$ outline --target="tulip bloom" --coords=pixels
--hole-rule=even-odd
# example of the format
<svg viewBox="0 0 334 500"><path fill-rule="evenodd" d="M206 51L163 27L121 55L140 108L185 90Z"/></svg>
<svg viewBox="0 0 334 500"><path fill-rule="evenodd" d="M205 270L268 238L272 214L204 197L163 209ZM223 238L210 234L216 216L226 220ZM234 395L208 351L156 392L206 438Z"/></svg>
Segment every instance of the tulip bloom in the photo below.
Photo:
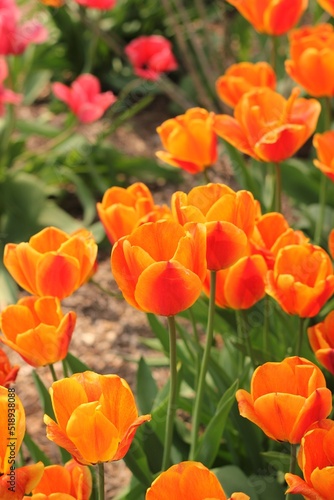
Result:
<svg viewBox="0 0 334 500"><path fill-rule="evenodd" d="M237 391L236 396L238 403L240 415L257 424L269 438L279 441L287 441L292 444L300 443L302 437L313 423L328 416L332 408L332 393L326 386L325 378L320 369L315 365L306 359L295 356L286 358L281 362L268 362L258 367L254 372L251 383L251 393L241 389Z"/></svg>
<svg viewBox="0 0 334 500"><path fill-rule="evenodd" d="M334 0L317 0L319 5L332 16L334 16Z"/></svg>
<svg viewBox="0 0 334 500"><path fill-rule="evenodd" d="M125 48L125 52L134 69L135 74L141 78L154 81L158 79L162 73L176 70L178 68L178 64L173 54L171 43L165 37L158 35L152 35L148 36L141 36L131 41Z"/></svg>
<svg viewBox="0 0 334 500"><path fill-rule="evenodd" d="M329 24L319 24L315 26L306 26L292 32L290 38L290 53L291 59L285 62L285 69L292 79L298 83L311 95L315 97L330 97L334 96L334 68L332 62L334 55L334 35L333 26Z"/></svg>
<svg viewBox="0 0 334 500"><path fill-rule="evenodd" d="M311 347L314 352L317 359L327 370L334 374L334 311L332 311L325 317L324 321L318 323L308 328L307 332Z"/></svg>
<svg viewBox="0 0 334 500"><path fill-rule="evenodd" d="M117 241L113 247L111 257L111 266L114 277L126 300L133 306L142 311L167 316L174 315L190 307L198 299L206 273L206 264L205 260L206 244L205 228L203 224L190 224L185 228L173 220L164 220L156 222L147 223L134 230L132 234Z"/></svg>
<svg viewBox="0 0 334 500"><path fill-rule="evenodd" d="M157 131L164 147L167 151L158 151L156 154L161 160L173 166L178 167L190 173L195 174L204 170L216 162L217 158L217 137L213 129L214 119L214 114L207 111L201 108L191 108L184 114L168 120L162 123L157 129Z"/></svg>
<svg viewBox="0 0 334 500"><path fill-rule="evenodd" d="M189 222L205 223L207 230L207 266L209 270L217 271L228 267L248 253L248 236L252 234L254 227L256 214L258 213L258 205L249 191L236 192L224 184L211 184L193 188L188 195L182 192L177 192L173 194L171 203L173 216L183 225Z"/></svg>
<svg viewBox="0 0 334 500"><path fill-rule="evenodd" d="M97 257L97 246L90 232L86 230L76 231L70 235L61 230L54 227L48 227L31 237L28 243L24 242L17 244L10 243L5 246L4 257L5 266L14 279L21 287L33 295L58 297L60 300L70 295L84 283L91 275Z"/></svg>
<svg viewBox="0 0 334 500"><path fill-rule="evenodd" d="M304 235L302 231L296 231L291 228L282 214L275 212L270 212L259 217L256 221L254 231L250 238L251 252L254 254L259 254L263 256L267 264L269 269L273 269L275 260L279 250L284 247L290 245L307 243L310 240Z"/></svg>
<svg viewBox="0 0 334 500"><path fill-rule="evenodd" d="M298 98L299 89L295 88L288 100L272 90L266 87L255 89L243 95L234 110L234 118L228 115L216 115L214 129L217 134L240 151L258 160L268 162L280 162L294 155L313 133L316 127L321 108L320 103L314 99Z"/></svg>
<svg viewBox="0 0 334 500"><path fill-rule="evenodd" d="M330 255L332 256L332 259L334 259L334 229L332 229L329 235L328 243Z"/></svg>
<svg viewBox="0 0 334 500"><path fill-rule="evenodd" d="M156 478L146 493L145 500L159 500L166 498L177 500L228 500L222 487L214 473L212 472L201 463L193 461L185 461L171 467ZM233 493L229 500L249 500L248 496L242 493Z"/></svg>
<svg viewBox="0 0 334 500"><path fill-rule="evenodd" d="M334 457L333 453L334 445L334 422L328 419L324 419L314 424L308 432L302 438L298 456L298 463L303 473L304 480L296 475L288 473L284 475L289 487L286 493L299 494L303 496L305 500L332 500L334 488Z"/></svg>
<svg viewBox="0 0 334 500"><path fill-rule="evenodd" d="M315 159L313 163L320 171L328 177L334 182L334 131L331 130L321 134L316 134L313 139L313 144L316 150L317 155L318 159Z"/></svg>
<svg viewBox="0 0 334 500"><path fill-rule="evenodd" d="M20 367L18 365L12 366L5 352L1 349L0 350L0 386L8 387L11 383L15 381Z"/></svg>
<svg viewBox="0 0 334 500"><path fill-rule="evenodd" d="M287 32L295 26L306 9L308 5L308 0L227 0L230 4L234 6L246 20L250 22L257 31L269 35L281 35Z"/></svg>
<svg viewBox="0 0 334 500"><path fill-rule="evenodd" d="M53 500L89 500L92 492L92 477L89 468L78 463L72 459L63 466L57 465L48 466L44 468L44 473L41 480L33 490L33 494L32 497L24 497L24 500L41 500L49 498Z"/></svg>
<svg viewBox="0 0 334 500"><path fill-rule="evenodd" d="M116 3L117 3L116 0L75 0L78 4L88 8L93 8L101 10L109 10L115 7Z"/></svg>
<svg viewBox="0 0 334 500"><path fill-rule="evenodd" d="M5 111L5 103L15 104L19 104L22 100L22 96L13 92L13 91L5 88L3 84L8 76L8 69L7 64L4 58L0 58L0 116L4 115Z"/></svg>
<svg viewBox="0 0 334 500"><path fill-rule="evenodd" d="M257 87L267 87L274 90L276 86L276 76L274 70L268 63L264 62L253 63L247 62L242 62L240 63L231 65L227 70L223 76L219 77L216 83L216 91L221 100L231 107L234 108L245 93Z"/></svg>
<svg viewBox="0 0 334 500"><path fill-rule="evenodd" d="M217 272L216 281L216 290L215 301L218 306L224 308L230 308L238 310L243 309L247 309L251 307L257 302L263 298L265 294L265 278L267 271L267 266L264 258L260 255L253 255L240 258L236 263L227 269L221 270ZM204 291L209 297L210 293L210 275L208 272L204 285Z"/></svg>
<svg viewBox="0 0 334 500"><path fill-rule="evenodd" d="M333 267L328 254L321 248L317 246L309 244L302 245L290 245L282 249L278 252L273 270L268 271L267 280L266 292L276 300L284 311L289 314L294 314L303 318L315 316L332 295L334 291L334 282Z"/></svg>
<svg viewBox="0 0 334 500"><path fill-rule="evenodd" d="M54 363L65 358L67 354L70 341L75 327L76 319L76 314L72 311L64 315L61 309L59 298L51 297L40 297L25 297L19 300L16 305L10 305L2 311L0 319L2 332L6 336L0 339L7 345L20 354L25 361L31 365L36 367Z"/></svg>
<svg viewBox="0 0 334 500"><path fill-rule="evenodd" d="M127 188L117 187L112 187L105 192L101 203L97 203L97 212L106 232L108 239L112 244L120 238L129 234L142 223L152 221L161 219L170 215L170 211L167 206L160 206L155 205L151 192L145 184L137 182Z"/></svg>
<svg viewBox="0 0 334 500"><path fill-rule="evenodd" d="M47 426L47 437L58 445L64 448L81 464L86 465L122 459L128 451L138 426L151 419L150 415L138 416L137 410L132 392L125 380L115 375L101 375L87 371L53 383L50 392L53 407L57 422L53 421L49 416L45 415L44 421Z"/></svg>
<svg viewBox="0 0 334 500"><path fill-rule="evenodd" d="M99 80L94 76L90 74L81 74L69 87L61 83L57 82L52 85L53 92L56 97L67 104L70 109L80 122L85 123L91 123L101 118L106 110L116 101L115 95L110 91L101 93L101 88Z"/></svg>

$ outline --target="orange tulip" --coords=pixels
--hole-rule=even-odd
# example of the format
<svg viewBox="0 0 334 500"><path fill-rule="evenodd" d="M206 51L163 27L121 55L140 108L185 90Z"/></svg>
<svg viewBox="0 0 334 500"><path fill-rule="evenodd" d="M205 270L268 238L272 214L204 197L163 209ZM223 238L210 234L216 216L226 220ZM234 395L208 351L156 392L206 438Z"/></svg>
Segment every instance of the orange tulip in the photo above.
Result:
<svg viewBox="0 0 334 500"><path fill-rule="evenodd" d="M274 71L268 63L264 62L253 63L247 62L242 62L240 63L231 65L227 70L223 76L219 77L216 83L216 91L221 100L231 107L234 108L245 93L257 87L268 87L274 90L276 86L276 76Z"/></svg>
<svg viewBox="0 0 334 500"><path fill-rule="evenodd" d="M217 305L222 308L243 309L247 309L251 307L257 302L263 298L265 294L265 278L267 270L267 266L264 259L261 255L253 255L240 258L235 264L228 268L217 272L216 281L216 296L215 300ZM210 275L208 272L204 285L204 291L209 297L210 293Z"/></svg>
<svg viewBox="0 0 334 500"><path fill-rule="evenodd" d="M273 269L276 256L279 250L284 247L289 245L306 243L310 240L300 231L294 231L281 213L271 212L260 216L258 220L256 221L254 231L250 239L251 252L254 254L259 254L263 256L269 269Z"/></svg>
<svg viewBox="0 0 334 500"><path fill-rule="evenodd" d="M17 365L12 366L5 352L1 349L0 350L0 386L8 387L11 383L15 381L20 367Z"/></svg>
<svg viewBox="0 0 334 500"><path fill-rule="evenodd" d="M322 134L316 134L313 139L313 144L316 150L318 159L315 159L313 163L320 171L328 177L334 182L334 131L331 130Z"/></svg>
<svg viewBox="0 0 334 500"><path fill-rule="evenodd" d="M84 283L90 276L96 259L97 251L97 246L92 237L91 233L85 230L81 230L69 235L54 227L48 227L30 238L29 242L16 244L10 243L5 246L4 257L4 264L12 276L19 285L33 295L44 296L50 295L62 299L70 295Z"/></svg>
<svg viewBox="0 0 334 500"><path fill-rule="evenodd" d="M1 500L20 500L32 497L25 497L24 494L29 494L38 483L43 475L44 465L42 462L38 462L38 463L26 466L15 468L15 475L13 472L0 476L0 496ZM73 500L64 497L60 498L51 500ZM37 500L44 500L43 499L34 499ZM12 490L8 488L13 488Z"/></svg>
<svg viewBox="0 0 334 500"><path fill-rule="evenodd" d="M180 115L164 122L156 129L159 135L163 145L167 152L163 151L159 151L156 153L158 157L165 162L194 174L200 172L209 167L217 161L217 137L213 130L213 126L214 114L202 108L193 108L186 111L185 115Z"/></svg>
<svg viewBox="0 0 334 500"><path fill-rule="evenodd" d="M295 26L306 9L308 5L308 0L227 0L230 4L234 6L246 20L250 22L257 31L269 35L281 35L287 32Z"/></svg>
<svg viewBox="0 0 334 500"><path fill-rule="evenodd" d="M53 465L45 467L43 477L36 487L34 488L32 497L24 497L24 500L48 500L49 498L53 500L89 500L92 492L92 476L88 467L80 465L76 461L72 459L63 466L57 465Z"/></svg>
<svg viewBox="0 0 334 500"><path fill-rule="evenodd" d="M171 200L172 212L175 218L183 225L190 222L202 223L206 225L207 231L207 269L217 271L228 267L248 253L248 236L253 232L258 205L249 191L234 191L226 185L209 183L208 185L193 188L188 194L181 192L174 193Z"/></svg>
<svg viewBox="0 0 334 500"><path fill-rule="evenodd" d="M334 16L334 0L318 0L318 4L326 11L332 16Z"/></svg>
<svg viewBox="0 0 334 500"><path fill-rule="evenodd" d="M64 0L41 0L41 1L44 5L57 8L62 6L64 4Z"/></svg>
<svg viewBox="0 0 334 500"><path fill-rule="evenodd" d="M302 245L291 245L281 249L278 253L273 270L269 270L267 276L267 281L266 292L276 300L284 311L289 314L294 314L303 318L315 316L332 295L334 291L334 279L332 263L328 254L321 248L317 246L309 244Z"/></svg>
<svg viewBox="0 0 334 500"><path fill-rule="evenodd" d="M319 24L315 26L305 26L291 33L290 40L290 49L291 59L285 62L285 69L292 79L298 83L311 95L315 97L321 97L325 96L330 97L334 95L334 67L333 63L334 53L334 35L333 26L329 24Z"/></svg>
<svg viewBox="0 0 334 500"><path fill-rule="evenodd" d="M289 487L286 493L299 494L303 496L305 500L332 500L334 488L334 422L327 419L321 420L310 429L302 438L298 456L298 463L303 473L304 479L296 475L288 473L284 475Z"/></svg>
<svg viewBox="0 0 334 500"><path fill-rule="evenodd" d="M280 162L294 155L312 134L316 127L321 108L320 103L314 99L298 98L299 89L295 88L288 100L279 94L268 88L263 87L255 89L243 95L234 110L234 118L228 115L216 115L214 123L214 129L217 134L242 152L258 160L268 162Z"/></svg>
<svg viewBox="0 0 334 500"><path fill-rule="evenodd" d="M150 191L146 185L140 182L136 182L126 189L119 187L112 187L105 192L101 203L97 203L97 212L106 232L108 238L112 244L120 238L129 234L137 227L144 222L153 221L168 217L171 212L166 205L162 206L155 205Z"/></svg>
<svg viewBox="0 0 334 500"><path fill-rule="evenodd" d="M160 474L154 481L146 493L145 500L160 500L164 498L179 500L228 500L216 476L200 462L190 461L186 461L172 466L166 471ZM248 496L242 493L234 493L229 500L249 500Z"/></svg>
<svg viewBox="0 0 334 500"><path fill-rule="evenodd" d="M302 437L313 423L328 416L332 408L332 393L326 386L325 378L320 369L315 365L306 359L295 356L284 359L282 362L268 362L258 367L254 372L251 383L251 393L239 388L236 394L240 414L260 427L269 438L280 441L287 441L293 444L300 443Z"/></svg>
<svg viewBox="0 0 334 500"><path fill-rule="evenodd" d="M1 329L5 337L1 337L1 341L20 354L25 361L31 365L36 367L51 364L66 358L70 341L75 327L76 319L76 314L72 311L64 315L62 311L59 299L52 297L38 297L34 296L21 298L16 305L11 305L3 310L0 317Z"/></svg>
<svg viewBox="0 0 334 500"><path fill-rule="evenodd" d="M101 375L87 371L53 383L50 392L53 407L57 423L48 416L44 415L44 421L47 426L47 437L58 445L64 448L80 463L84 465L94 464L100 462L113 461L122 459L128 451L138 426L151 419L150 415L138 416L137 410L132 392L125 380L115 375Z"/></svg>
<svg viewBox="0 0 334 500"><path fill-rule="evenodd" d="M332 229L329 235L328 243L330 255L331 255L334 260L334 229Z"/></svg>
<svg viewBox="0 0 334 500"><path fill-rule="evenodd" d="M147 223L134 230L132 234L117 241L113 248L111 256L111 266L114 277L126 300L133 306L140 310L166 316L174 315L190 307L199 297L206 272L205 254L206 250L205 226L201 224L191 224L184 228L173 220L166 221Z"/></svg>
<svg viewBox="0 0 334 500"><path fill-rule="evenodd" d="M334 375L334 311L331 311L322 322L320 322L308 328L307 333L312 350L313 350L318 361Z"/></svg>

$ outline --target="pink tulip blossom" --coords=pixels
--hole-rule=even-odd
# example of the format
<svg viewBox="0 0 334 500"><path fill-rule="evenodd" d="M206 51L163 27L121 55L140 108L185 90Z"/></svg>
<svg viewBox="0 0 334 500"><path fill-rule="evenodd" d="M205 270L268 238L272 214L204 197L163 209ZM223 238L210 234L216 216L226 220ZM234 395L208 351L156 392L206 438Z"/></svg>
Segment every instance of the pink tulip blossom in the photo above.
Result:
<svg viewBox="0 0 334 500"><path fill-rule="evenodd" d="M72 112L76 115L80 122L85 123L91 123L101 118L104 113L116 100L116 96L110 91L102 93L99 80L94 76L90 74L82 74L72 83L70 87L58 82L53 84L52 89L56 97L67 104Z"/></svg>
<svg viewBox="0 0 334 500"><path fill-rule="evenodd" d="M22 100L22 96L16 93L11 90L5 88L3 84L8 75L8 71L7 64L3 56L0 60L0 116L4 115L5 111L5 103L15 104L19 104Z"/></svg>

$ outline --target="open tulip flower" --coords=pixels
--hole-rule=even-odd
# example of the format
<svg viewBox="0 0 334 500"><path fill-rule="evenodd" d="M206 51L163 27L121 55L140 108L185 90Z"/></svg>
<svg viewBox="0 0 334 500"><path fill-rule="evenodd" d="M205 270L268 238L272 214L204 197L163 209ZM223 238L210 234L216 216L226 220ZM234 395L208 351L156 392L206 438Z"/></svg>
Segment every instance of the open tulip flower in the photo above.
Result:
<svg viewBox="0 0 334 500"><path fill-rule="evenodd" d="M47 426L47 437L58 445L64 448L81 464L86 465L119 460L123 458L127 452L135 435L138 426L151 419L150 415L139 416L132 391L125 380L116 375L100 375L93 372L87 371L53 383L50 392L53 408L57 422L45 415L44 420Z"/></svg>
<svg viewBox="0 0 334 500"><path fill-rule="evenodd" d="M164 147L167 151L158 151L156 154L161 160L169 164L182 169L192 174L200 172L213 165L217 159L217 137L213 129L214 119L214 113L208 111L202 108L190 108L185 114L177 116L162 123L157 129L157 131Z"/></svg>
<svg viewBox="0 0 334 500"><path fill-rule="evenodd" d="M267 278L266 293L274 298L285 312L292 315L297 315L302 318L312 317L316 315L327 301L333 295L334 289L334 280L333 267L329 255L320 247L309 244L301 245L290 245L279 250L275 262L273 270L268 271Z"/></svg>
<svg viewBox="0 0 334 500"><path fill-rule="evenodd" d="M36 367L54 363L64 359L67 354L70 341L75 327L76 319L76 314L72 311L64 315L61 309L59 298L51 297L38 297L34 296L21 298L16 305L10 305L2 311L0 318L2 332L5 337L0 338L3 343L7 345L20 354L25 361L31 365Z"/></svg>
<svg viewBox="0 0 334 500"><path fill-rule="evenodd" d="M245 93L257 87L268 87L274 90L276 86L276 76L274 70L268 63L264 62L251 63L249 62L242 62L229 66L229 67L223 76L219 77L216 83L216 91L221 100L231 107L234 108Z"/></svg>
<svg viewBox="0 0 334 500"><path fill-rule="evenodd" d="M134 69L135 74L142 78L153 81L157 80L162 73L176 70L178 68L178 64L172 52L172 46L169 40L159 35L152 35L148 36L141 36L132 40L125 48L125 52Z"/></svg>
<svg viewBox="0 0 334 500"><path fill-rule="evenodd" d="M317 0L319 5L332 16L334 16L334 0Z"/></svg>
<svg viewBox="0 0 334 500"><path fill-rule="evenodd" d="M108 239L112 244L120 238L130 234L136 227L145 222L153 222L160 219L170 216L170 210L166 205L162 206L155 205L151 192L145 184L138 182L126 188L115 186L110 188L105 192L101 203L97 203L97 212L106 232Z"/></svg>
<svg viewBox="0 0 334 500"><path fill-rule="evenodd" d="M308 328L308 336L311 347L318 361L334 375L334 311L331 311L322 322L316 324Z"/></svg>
<svg viewBox="0 0 334 500"><path fill-rule="evenodd" d="M240 415L255 423L269 438L279 441L286 441L292 444L300 443L302 437L313 423L328 416L332 408L332 393L326 386L325 378L320 369L315 365L306 359L295 356L286 358L281 362L268 362L258 367L254 372L251 382L251 393L239 388L236 394Z"/></svg>
<svg viewBox="0 0 334 500"><path fill-rule="evenodd" d="M5 352L1 349L0 350L0 386L8 387L11 383L15 381L20 367L18 365L12 366Z"/></svg>
<svg viewBox="0 0 334 500"><path fill-rule="evenodd" d="M234 110L234 117L227 115L216 115L214 123L214 129L217 134L240 151L258 160L266 162L280 162L294 155L314 132L321 109L320 103L314 99L299 98L299 88L294 88L288 100L278 93L268 88L264 87L255 89L243 95Z"/></svg>
<svg viewBox="0 0 334 500"><path fill-rule="evenodd" d="M17 244L11 243L6 245L4 253L4 262L5 266L16 282L24 289L33 295L58 297L60 300L70 295L84 283L91 275L95 264L97 253L97 246L90 232L86 230L76 231L70 235L61 230L54 227L47 227L30 238L29 242L25 242Z"/></svg>
<svg viewBox="0 0 334 500"><path fill-rule="evenodd" d="M53 92L57 98L66 103L75 116L76 115L79 121L83 123L91 123L101 118L106 110L116 101L115 95L110 91L101 93L101 88L99 80L94 75L88 74L81 74L69 87L59 82L53 83L52 88Z"/></svg>
<svg viewBox="0 0 334 500"><path fill-rule="evenodd" d="M295 26L306 9L308 5L308 0L226 0L238 10L243 17L249 21L258 32L270 35L281 35L287 32Z"/></svg>
<svg viewBox="0 0 334 500"><path fill-rule="evenodd" d="M289 473L285 474L285 479L289 486L287 493L302 495L305 500L333 500L334 482L334 424L333 420L324 419L314 424L308 432L302 438L298 456L298 463L303 473L303 479L299 476Z"/></svg>
<svg viewBox="0 0 334 500"><path fill-rule="evenodd" d="M317 155L317 159L314 160L314 165L324 174L334 182L334 131L331 130L321 134L316 134L313 139L313 144L316 150Z"/></svg>
<svg viewBox="0 0 334 500"><path fill-rule="evenodd" d="M334 96L334 68L332 63L334 55L334 32L332 24L320 24L313 26L305 26L292 32L290 36L290 55L291 59L285 62L285 67L286 71L294 81L301 85L309 94L315 97L330 97Z"/></svg>
<svg viewBox="0 0 334 500"><path fill-rule="evenodd" d="M132 234L117 241L112 250L111 259L111 266L114 277L126 300L133 306L143 311L165 316L171 316L189 308L198 298L201 292L206 273L205 255L206 251L206 233L204 224L190 224L185 227L172 220L164 220L156 222L147 223L134 230Z"/></svg>
<svg viewBox="0 0 334 500"><path fill-rule="evenodd" d="M36 487L32 491L33 495L25 498L23 500L82 500L89 500L92 492L92 476L89 468L80 464L73 459L63 466L57 465L51 465L44 468L44 472L42 478Z"/></svg>
<svg viewBox="0 0 334 500"><path fill-rule="evenodd" d="M146 500L160 500L164 499L183 500L227 500L227 497L223 489L216 476L200 462L190 461L186 461L172 466L166 471L161 473L155 480L147 491L146 496ZM249 497L243 493L233 493L229 500L249 500Z"/></svg>

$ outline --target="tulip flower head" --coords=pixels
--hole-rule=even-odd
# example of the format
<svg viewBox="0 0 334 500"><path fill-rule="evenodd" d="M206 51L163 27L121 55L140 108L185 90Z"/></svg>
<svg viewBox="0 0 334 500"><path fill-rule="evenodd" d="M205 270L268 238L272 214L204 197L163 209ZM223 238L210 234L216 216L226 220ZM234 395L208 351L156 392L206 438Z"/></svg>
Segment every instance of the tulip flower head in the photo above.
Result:
<svg viewBox="0 0 334 500"><path fill-rule="evenodd" d="M334 15L334 0L317 0L319 5L327 12L333 17Z"/></svg>
<svg viewBox="0 0 334 500"><path fill-rule="evenodd" d="M67 104L70 109L80 122L85 123L91 123L101 118L105 112L116 100L115 95L110 91L101 93L101 88L99 80L94 76L90 74L81 74L69 87L61 83L57 82L52 85L52 90L56 97Z"/></svg>
<svg viewBox="0 0 334 500"><path fill-rule="evenodd" d="M267 279L266 292L275 299L286 313L299 316L303 318L315 316L327 301L333 294L334 290L334 280L333 267L329 255L321 248L317 246L309 244L302 245L290 245L279 250L275 262L273 270L268 270Z"/></svg>
<svg viewBox="0 0 334 500"><path fill-rule="evenodd" d="M135 74L144 79L154 81L158 79L162 73L176 70L178 65L172 51L172 46L169 40L159 35L151 35L149 36L141 36L131 41L125 48L125 52L134 69Z"/></svg>
<svg viewBox="0 0 334 500"><path fill-rule="evenodd" d="M145 500L160 500L164 498L179 500L227 500L227 497L216 476L200 462L190 461L185 461L171 467L156 478L146 493ZM234 493L229 500L249 500L248 496L242 493Z"/></svg>
<svg viewBox="0 0 334 500"><path fill-rule="evenodd" d="M12 366L5 352L1 349L0 350L0 386L7 387L12 383L15 382L18 372L20 367L17 365Z"/></svg>
<svg viewBox="0 0 334 500"><path fill-rule="evenodd" d="M327 388L324 376L318 367L306 359L295 356L284 359L282 362L268 362L258 367L254 372L251 383L251 392L249 393L243 389L239 389L236 394L240 414L260 427L269 438L280 441L287 441L292 444L300 443L302 437L313 423L328 416L332 408L332 392Z"/></svg>
<svg viewBox="0 0 334 500"><path fill-rule="evenodd" d="M243 95L234 110L234 117L227 115L215 115L214 129L217 134L240 151L260 161L277 163L287 159L296 153L312 134L316 127L321 108L320 103L314 99L299 98L299 89L294 88L288 100L279 94L268 88L263 87L255 89Z"/></svg>
<svg viewBox="0 0 334 500"><path fill-rule="evenodd" d="M334 182L334 131L331 130L321 134L315 134L313 140L313 144L316 150L317 155L317 159L313 161L314 165L324 174Z"/></svg>
<svg viewBox="0 0 334 500"><path fill-rule="evenodd" d="M86 230L76 231L70 235L61 230L54 227L48 227L30 238L29 242L16 244L10 243L6 245L4 253L4 262L5 266L16 282L24 289L33 295L58 297L60 300L70 295L84 283L91 275L97 257L97 246L90 232Z"/></svg>
<svg viewBox="0 0 334 500"><path fill-rule="evenodd" d="M234 64L229 67L223 76L219 77L216 83L216 91L221 100L231 107L234 108L237 104L243 95L256 87L268 87L275 91L276 83L276 76L274 70L268 63L264 62L253 63L247 62L241 62L243 63Z"/></svg>
<svg viewBox="0 0 334 500"><path fill-rule="evenodd" d="M44 421L47 427L47 438L64 448L82 465L86 465L119 460L125 456L131 444L138 426L151 419L150 415L138 416L137 410L133 394L125 380L115 375L101 375L87 371L53 383L50 392L53 408L56 418L56 422L45 414Z"/></svg>
<svg viewBox="0 0 334 500"><path fill-rule="evenodd" d="M206 264L205 260L206 244L205 226L201 224L190 224L184 227L172 220L163 220L158 222L146 223L134 230L132 234L117 241L113 247L111 257L111 266L114 277L126 300L139 310L165 316L172 316L190 307L199 298L206 273Z"/></svg>
<svg viewBox="0 0 334 500"><path fill-rule="evenodd" d="M314 352L317 359L328 371L334 374L334 311L331 311L322 322L320 322L308 328L307 332L311 347Z"/></svg>
<svg viewBox="0 0 334 500"><path fill-rule="evenodd" d="M78 4L84 7L97 9L100 10L109 10L115 7L117 0L75 0Z"/></svg>
<svg viewBox="0 0 334 500"><path fill-rule="evenodd" d="M190 173L194 174L201 172L215 163L217 159L217 137L213 129L214 117L213 113L201 108L191 108L184 114L168 120L162 123L157 129L159 136L166 151L158 151L156 154L159 159L173 166L178 167Z"/></svg>
<svg viewBox="0 0 334 500"><path fill-rule="evenodd" d="M302 495L305 500L332 500L334 488L334 421L325 419L314 424L306 434L302 437L301 444L298 454L298 463L303 473L303 479L296 475L289 473L284 475L289 487L286 493L297 494Z"/></svg>

